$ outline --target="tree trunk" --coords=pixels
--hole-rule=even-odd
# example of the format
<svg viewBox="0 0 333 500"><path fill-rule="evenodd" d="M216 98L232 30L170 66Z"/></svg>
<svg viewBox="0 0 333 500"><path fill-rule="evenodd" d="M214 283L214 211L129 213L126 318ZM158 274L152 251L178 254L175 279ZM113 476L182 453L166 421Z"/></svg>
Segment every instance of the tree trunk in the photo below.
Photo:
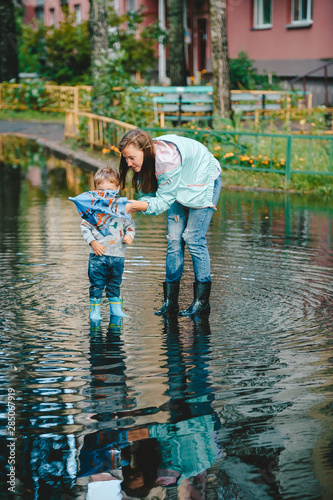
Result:
<svg viewBox="0 0 333 500"><path fill-rule="evenodd" d="M226 15L226 6L227 0L210 0L210 22L212 53L213 77L214 96L213 113L216 117L228 118L230 111L230 78L229 69L228 46L227 36Z"/></svg>
<svg viewBox="0 0 333 500"><path fill-rule="evenodd" d="M182 86L186 85L186 64L185 53L184 30L183 18L184 10L184 4L183 0L167 0L168 12L169 43L169 68L171 85L176 86Z"/></svg>
<svg viewBox="0 0 333 500"><path fill-rule="evenodd" d="M15 9L13 0L0 0L0 82L18 78L18 67L17 44L17 40L15 20Z"/></svg>
<svg viewBox="0 0 333 500"><path fill-rule="evenodd" d="M103 74L104 65L102 60L108 57L109 53L108 19L107 10L108 0L90 0L90 14L89 23L91 42L91 67L93 86L97 83L99 79ZM92 110L93 112L97 110L103 96L93 92L92 97Z"/></svg>

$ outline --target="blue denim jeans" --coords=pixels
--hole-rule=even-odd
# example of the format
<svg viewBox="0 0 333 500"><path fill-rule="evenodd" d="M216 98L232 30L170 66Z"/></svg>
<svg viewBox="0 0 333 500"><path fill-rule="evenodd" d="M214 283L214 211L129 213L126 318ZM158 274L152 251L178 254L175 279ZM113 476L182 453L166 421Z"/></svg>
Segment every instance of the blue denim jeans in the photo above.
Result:
<svg viewBox="0 0 333 500"><path fill-rule="evenodd" d="M214 211L211 207L196 209L186 207L175 201L168 211L168 234L167 238L168 244L166 259L166 282L171 282L180 281L183 272L184 264L184 251L186 243L192 259L194 272L196 281L205 282L211 281L210 274L210 259L205 236ZM213 204L217 206L222 183L221 174L214 182Z"/></svg>
<svg viewBox="0 0 333 500"><path fill-rule="evenodd" d="M108 297L120 297L120 287L122 280L122 276L124 268L124 263L125 259L123 257L103 256L98 256L91 253L89 257L88 273L90 284L89 294L90 298L101 298L105 288L107 298Z"/></svg>

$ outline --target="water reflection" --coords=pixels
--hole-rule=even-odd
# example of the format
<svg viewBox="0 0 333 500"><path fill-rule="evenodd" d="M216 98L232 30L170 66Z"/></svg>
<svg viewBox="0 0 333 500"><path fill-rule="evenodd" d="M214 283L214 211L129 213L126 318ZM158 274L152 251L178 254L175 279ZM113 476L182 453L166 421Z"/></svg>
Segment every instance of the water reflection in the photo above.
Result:
<svg viewBox="0 0 333 500"><path fill-rule="evenodd" d="M89 476L89 481L95 483L99 480L122 481L118 488L129 497L140 497L161 494L166 487L169 495L172 491L187 498L206 498L207 470L223 456L217 437L217 432L222 425L212 405L214 398L214 392L209 381L210 327L207 319L196 321L184 336L180 331L177 318L164 320L163 337L163 346L166 358L167 388L168 402L160 408L146 408L145 412L156 413L162 410L169 415L167 422L163 423L154 422L143 426L130 426L130 419L119 428L117 418L123 418L128 413L127 408L134 408L134 401L126 401L126 391L121 391L119 382L125 384L123 377L125 369L124 358L120 356L119 343L119 332L114 334L108 330L107 343L100 342L96 351L96 336L91 345L91 365L101 370L104 366L102 384L95 372L94 380L98 386L109 386L109 390L103 388L103 395L94 393L95 403L101 411L90 417L109 422L109 427L85 436L79 457L80 468L78 485L82 486L84 477ZM105 398L107 393L110 413L106 414L99 401ZM96 491L96 500L102 489L93 484L90 491ZM117 392L112 394L113 381L116 381ZM104 485L106 489L115 488L116 483ZM110 374L107 380L105 373Z"/></svg>
<svg viewBox="0 0 333 500"><path fill-rule="evenodd" d="M212 260L213 281L209 322L195 323L186 317L169 323L152 314L161 305L164 270L166 222L164 215L155 218L137 214L137 237L127 253L123 285L124 306L129 317L120 322L107 316L108 304L102 304L104 318L100 325L90 328L88 304L87 249L79 231L77 216L67 197L90 188L93 174L43 154L36 146L11 144L5 163L0 165L1 217L0 267L1 431L1 498L8 499L7 396L9 387L16 391L16 497L23 500L102 499L106 489L109 498L133 493L131 486L144 483L153 498L192 498L329 499L332 491L332 303L333 291L332 204L327 200L310 197L257 193L223 192L207 236ZM181 306L191 303L193 275L187 259L180 294ZM15 161L21 153L22 163Z"/></svg>

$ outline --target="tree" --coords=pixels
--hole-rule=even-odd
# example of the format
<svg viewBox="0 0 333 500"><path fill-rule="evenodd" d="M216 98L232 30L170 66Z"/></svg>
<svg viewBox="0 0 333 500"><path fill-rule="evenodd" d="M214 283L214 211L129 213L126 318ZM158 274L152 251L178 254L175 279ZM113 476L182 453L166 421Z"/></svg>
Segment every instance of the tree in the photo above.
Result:
<svg viewBox="0 0 333 500"><path fill-rule="evenodd" d="M178 86L182 86L186 85L186 66L185 53L184 30L183 20L184 14L184 2L181 0L167 0L168 12L169 34L169 63L170 67L169 72L170 73L171 85Z"/></svg>
<svg viewBox="0 0 333 500"><path fill-rule="evenodd" d="M227 0L210 0L210 22L212 53L213 77L214 96L213 113L216 117L228 118L231 107L230 104L230 78L229 71L228 48L226 22L226 6Z"/></svg>
<svg viewBox="0 0 333 500"><path fill-rule="evenodd" d="M153 104L149 98L147 90L135 78L138 73L148 76L150 71L155 67L156 62L155 43L165 34L155 22L140 31L139 27L143 20L142 10L128 12L120 16L109 6L107 19L108 29L108 47L106 52L105 47L99 52L96 64L96 70L93 76L93 109L94 113L133 123L139 126L146 126L152 123L154 119ZM92 26L92 37L94 31Z"/></svg>
<svg viewBox="0 0 333 500"><path fill-rule="evenodd" d="M13 0L0 0L0 82L18 78L18 67L17 44L16 26L15 17L15 5Z"/></svg>
<svg viewBox="0 0 333 500"><path fill-rule="evenodd" d="M105 67L103 63L108 57L109 51L108 17L108 0L90 0L90 17L89 22L91 45L91 68L93 84L94 87L101 77L105 76ZM92 99L92 110L95 111L98 109L100 101L103 100L103 94L99 94L98 92L93 92Z"/></svg>

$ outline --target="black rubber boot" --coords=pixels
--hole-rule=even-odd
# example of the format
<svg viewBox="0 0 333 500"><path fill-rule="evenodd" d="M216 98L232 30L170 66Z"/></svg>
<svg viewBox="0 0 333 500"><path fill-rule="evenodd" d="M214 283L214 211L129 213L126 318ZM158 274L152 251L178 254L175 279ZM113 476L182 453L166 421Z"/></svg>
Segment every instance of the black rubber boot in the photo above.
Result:
<svg viewBox="0 0 333 500"><path fill-rule="evenodd" d="M194 293L194 300L192 304L186 309L180 312L178 316L202 316L209 315L210 311L210 307L209 300L211 288L211 282L197 282L197 281L193 283Z"/></svg>
<svg viewBox="0 0 333 500"><path fill-rule="evenodd" d="M178 300L180 282L163 282L164 298L164 303L160 309L153 314L160 316L164 316L169 314L173 314L177 315L179 310Z"/></svg>

